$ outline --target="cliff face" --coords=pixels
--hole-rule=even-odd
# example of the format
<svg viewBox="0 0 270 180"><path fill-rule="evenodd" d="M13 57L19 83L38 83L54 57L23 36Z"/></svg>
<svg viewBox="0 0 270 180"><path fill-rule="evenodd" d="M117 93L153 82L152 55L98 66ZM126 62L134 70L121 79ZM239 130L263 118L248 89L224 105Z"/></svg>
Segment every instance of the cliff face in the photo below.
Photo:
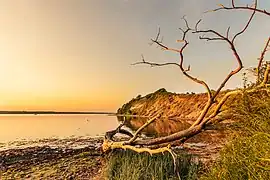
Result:
<svg viewBox="0 0 270 180"><path fill-rule="evenodd" d="M199 116L204 107L206 103L208 98L206 93L198 94L179 94L168 92L163 88L155 92L147 95L143 97L139 96L133 99L129 102L123 105L117 112L119 114L123 114L154 117L155 115L160 114L162 115L162 118L158 119L147 128L144 132L149 135L155 135L162 136L170 134L186 128L190 126L193 121ZM128 117L127 118L126 126L134 130L138 129L141 126L150 118ZM229 108L228 104L233 103L233 98L227 103L225 104L224 108ZM123 117L118 117L119 121L123 121ZM210 109L210 113L215 106L215 105ZM227 92L222 92L221 95L225 93Z"/></svg>
<svg viewBox="0 0 270 180"><path fill-rule="evenodd" d="M120 108L118 109L117 113L122 114L128 114L148 116L153 116L158 113L160 113L164 116L184 118L193 118L197 117L198 113L202 110L207 101L207 94L179 94L168 92L163 88L155 92L147 95L143 97L139 96L133 99L129 102L125 104Z"/></svg>

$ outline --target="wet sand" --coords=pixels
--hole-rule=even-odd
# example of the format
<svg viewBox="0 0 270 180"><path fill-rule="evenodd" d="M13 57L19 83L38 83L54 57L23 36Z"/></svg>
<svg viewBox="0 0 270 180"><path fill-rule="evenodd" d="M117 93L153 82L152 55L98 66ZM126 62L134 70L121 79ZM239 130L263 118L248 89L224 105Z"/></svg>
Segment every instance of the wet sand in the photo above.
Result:
<svg viewBox="0 0 270 180"><path fill-rule="evenodd" d="M82 137L84 138L56 139L46 139L35 141L23 141L11 142L5 145L1 144L0 157L0 179L100 179L101 170L104 165L104 158L102 155L100 148L102 142L102 138L88 138Z"/></svg>

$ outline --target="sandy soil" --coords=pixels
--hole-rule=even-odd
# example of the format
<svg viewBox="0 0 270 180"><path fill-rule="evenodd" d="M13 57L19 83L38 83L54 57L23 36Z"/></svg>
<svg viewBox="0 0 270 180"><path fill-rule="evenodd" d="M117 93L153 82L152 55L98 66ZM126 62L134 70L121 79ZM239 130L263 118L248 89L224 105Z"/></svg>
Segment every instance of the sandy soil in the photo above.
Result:
<svg viewBox="0 0 270 180"><path fill-rule="evenodd" d="M46 139L35 141L19 141L7 143L6 146L2 143L0 153L0 179L71 179L100 179L101 170L104 165L104 158L100 150L100 146L103 140L99 138L72 138L70 139Z"/></svg>

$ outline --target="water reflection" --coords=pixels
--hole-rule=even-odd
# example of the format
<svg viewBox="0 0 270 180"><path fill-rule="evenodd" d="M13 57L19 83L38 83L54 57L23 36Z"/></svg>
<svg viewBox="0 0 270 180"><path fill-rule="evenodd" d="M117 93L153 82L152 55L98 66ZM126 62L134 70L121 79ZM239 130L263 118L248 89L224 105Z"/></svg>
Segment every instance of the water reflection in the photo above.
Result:
<svg viewBox="0 0 270 180"><path fill-rule="evenodd" d="M176 118L161 117L153 122L142 131L144 135L151 136L165 136L186 129L191 125L189 121L192 119ZM125 118L125 126L129 128L134 131L135 131L151 118L148 117L132 116L117 116L118 121L123 123Z"/></svg>

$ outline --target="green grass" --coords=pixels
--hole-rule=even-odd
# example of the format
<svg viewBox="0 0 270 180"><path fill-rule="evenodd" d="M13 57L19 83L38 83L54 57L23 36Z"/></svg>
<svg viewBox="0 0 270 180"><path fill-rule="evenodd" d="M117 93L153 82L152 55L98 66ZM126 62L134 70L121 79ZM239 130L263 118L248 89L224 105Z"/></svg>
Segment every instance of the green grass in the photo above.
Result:
<svg viewBox="0 0 270 180"><path fill-rule="evenodd" d="M143 153L139 154L135 152L131 151L124 151L118 150L111 153L107 160L108 161L106 170L105 175L108 179L115 180L160 180L169 180L178 179L177 174L174 170L173 159L169 153L154 155L150 156L148 153ZM180 179L192 180L197 178L196 174L199 170L200 164L192 161L192 156L188 154L184 153L178 153L177 161L179 165L177 170L182 178Z"/></svg>
<svg viewBox="0 0 270 180"><path fill-rule="evenodd" d="M238 119L237 123L233 127L233 134L230 141L221 152L219 161L215 163L201 179L207 180L226 179L254 179L263 180L270 179L270 100L269 96L262 94L245 94L244 97L239 104L236 109L233 110L234 118Z"/></svg>

